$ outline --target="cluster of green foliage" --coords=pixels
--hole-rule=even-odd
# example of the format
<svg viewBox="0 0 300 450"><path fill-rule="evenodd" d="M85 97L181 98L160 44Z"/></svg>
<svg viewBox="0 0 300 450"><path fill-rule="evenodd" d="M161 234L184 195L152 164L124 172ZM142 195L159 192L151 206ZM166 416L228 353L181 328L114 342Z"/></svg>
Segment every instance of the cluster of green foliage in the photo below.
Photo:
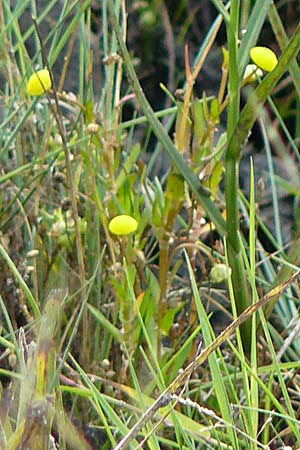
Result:
<svg viewBox="0 0 300 450"><path fill-rule="evenodd" d="M282 81L292 86L296 119L299 119L300 71L296 58L300 47L300 26L288 37L275 4L269 0L238 0L224 5L221 0L211 0L218 13L192 62L186 45L184 88L175 94L162 84L161 95L171 105L154 112L145 95L136 74L134 51L126 47L127 6L134 9L145 34L159 25L162 15L171 49L170 14L164 0L134 2L134 8L121 0L103 0L100 7L101 31L98 44L101 49L101 76L103 83L99 97L95 94L96 59L90 32L94 8L92 1L51 1L37 14L35 1L2 1L0 7L0 67L2 72L0 142L0 275L1 351L0 448L4 450L129 449L262 449L280 448L285 444L300 446L299 416L300 412L298 375L300 351L297 322L297 278L300 261L300 238L296 235L288 253L284 248L278 199L278 185L292 196L297 207L299 185L274 175L271 145L276 146L284 163L291 168L300 157L297 145L299 127L289 132L284 109L277 107L272 94ZM249 165L249 199L239 190L239 169L250 132L258 120L269 165L275 226L274 234L261 217L252 160ZM249 85L243 74L266 21L270 22L281 55L271 71ZM213 47L222 24L227 36L214 95L196 94L194 85ZM137 229L128 234L113 233L109 221L120 214L136 219ZM78 92L65 91L74 49L78 51ZM41 68L48 86L28 88L28 79ZM42 32L49 14L60 6L60 14L45 38ZM153 177L153 168L164 155L170 159L170 169ZM275 250L270 256L256 234L259 227ZM138 109L128 121L123 120L123 109L134 102ZM174 13L178 18L189 9L186 1L177 1ZM34 14L25 32L21 26L26 7ZM189 13L177 40L182 42L192 19ZM35 40L35 55L28 56L28 38ZM265 104L272 112L280 129L272 125ZM59 80L54 67L63 58ZM216 313L224 321L214 328ZM242 234L240 224L242 215L246 229ZM241 109L241 95L247 100ZM156 138L151 156L148 150Z"/></svg>

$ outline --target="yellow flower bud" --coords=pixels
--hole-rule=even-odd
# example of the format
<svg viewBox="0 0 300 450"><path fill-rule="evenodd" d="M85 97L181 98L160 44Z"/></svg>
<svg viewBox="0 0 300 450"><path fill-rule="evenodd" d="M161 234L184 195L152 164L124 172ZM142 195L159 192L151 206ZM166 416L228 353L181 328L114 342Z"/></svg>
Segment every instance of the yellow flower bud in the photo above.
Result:
<svg viewBox="0 0 300 450"><path fill-rule="evenodd" d="M276 66L278 61L276 56L275 54L270 48L257 46L258 47L254 47L250 50L250 54L251 58L256 65L262 69L268 72L271 72Z"/></svg>
<svg viewBox="0 0 300 450"><path fill-rule="evenodd" d="M49 90L51 88L52 84L50 74L48 70L46 69L42 69L32 74L28 81L27 86L27 90L30 95L37 96L44 94L44 92Z"/></svg>
<svg viewBox="0 0 300 450"><path fill-rule="evenodd" d="M117 215L119 216L115 216L110 222L109 225L109 229L111 233L118 235L126 235L131 233L135 231L136 230L138 225L136 220L132 217L128 215Z"/></svg>
<svg viewBox="0 0 300 450"><path fill-rule="evenodd" d="M262 77L263 73L261 69L256 66L256 64L248 64L246 67L245 72L243 78L244 81L248 83L252 83L258 79L260 77Z"/></svg>

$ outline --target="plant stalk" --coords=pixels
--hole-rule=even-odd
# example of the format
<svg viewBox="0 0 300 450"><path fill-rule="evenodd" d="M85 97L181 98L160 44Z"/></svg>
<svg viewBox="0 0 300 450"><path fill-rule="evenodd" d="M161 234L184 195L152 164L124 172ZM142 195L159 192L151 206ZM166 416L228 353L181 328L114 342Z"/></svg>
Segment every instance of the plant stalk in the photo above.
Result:
<svg viewBox="0 0 300 450"><path fill-rule="evenodd" d="M249 305L251 301L243 270L243 262L239 246L238 238L239 225L237 187L238 189L238 173L239 161L242 155L242 148L249 135L260 110L260 106L264 103L282 76L288 69L290 64L297 55L300 48L300 23L282 54L274 70L267 75L252 94L239 116L238 120L233 128L229 127L228 143L226 155L226 172L225 179L228 240L228 247L229 261L232 269L234 292L237 304L237 310L239 314ZM247 344L250 331L250 325L246 322L243 329L245 349L247 349ZM232 41L231 30L228 30L228 41ZM290 273L287 269L285 272L284 282L288 277ZM234 114L230 115L230 121L236 120ZM234 94L232 98L236 100ZM230 90L233 89L231 85Z"/></svg>
<svg viewBox="0 0 300 450"><path fill-rule="evenodd" d="M225 187L226 203L228 255L229 262L232 272L232 282L237 311L239 316L251 303L250 292L246 281L243 261L239 237L240 228L239 221L238 193L239 183L239 157L231 157L230 150L230 142L236 126L238 122L240 105L240 89L241 87L237 61L238 48L239 14L240 6L239 1L231 2L230 15L230 20L227 24L227 33L229 60L228 115L227 134L228 142L228 146L225 159ZM241 335L244 348L246 354L250 355L251 339L251 321L246 321L241 328Z"/></svg>

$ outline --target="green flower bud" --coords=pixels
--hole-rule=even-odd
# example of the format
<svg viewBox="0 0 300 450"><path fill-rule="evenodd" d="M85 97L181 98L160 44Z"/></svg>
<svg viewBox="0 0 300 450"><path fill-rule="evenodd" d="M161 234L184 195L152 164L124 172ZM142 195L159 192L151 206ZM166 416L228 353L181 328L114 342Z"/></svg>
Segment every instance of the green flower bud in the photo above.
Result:
<svg viewBox="0 0 300 450"><path fill-rule="evenodd" d="M212 268L210 274L210 278L212 283L220 283L228 279L228 277L231 273L231 268L227 267L226 264L220 263L216 263Z"/></svg>
<svg viewBox="0 0 300 450"><path fill-rule="evenodd" d="M263 73L261 69L256 66L258 65L254 64L248 64L246 67L245 72L243 78L247 83L252 83L256 81L259 78L263 76Z"/></svg>

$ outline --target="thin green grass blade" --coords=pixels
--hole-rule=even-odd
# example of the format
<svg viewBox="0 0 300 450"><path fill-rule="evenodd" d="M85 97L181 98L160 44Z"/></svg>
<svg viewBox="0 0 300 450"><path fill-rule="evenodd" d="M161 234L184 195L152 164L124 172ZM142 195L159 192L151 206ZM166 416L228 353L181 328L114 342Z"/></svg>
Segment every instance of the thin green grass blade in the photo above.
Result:
<svg viewBox="0 0 300 450"><path fill-rule="evenodd" d="M210 436L210 427L203 426L191 418L180 412L173 409L174 405L163 406L162 402L162 407L158 409L156 413L158 418L161 419L168 414L168 418L173 424L173 416L170 411L173 411L176 418L186 432L189 433L195 437L195 439L202 439ZM128 386L122 386L121 384L120 388L131 398L138 403L138 393L132 388ZM142 393L143 397L143 402L145 406L149 409L153 406L154 402L153 398Z"/></svg>
<svg viewBox="0 0 300 450"><path fill-rule="evenodd" d="M296 420L295 412L290 398L286 384L283 378L279 363L277 357L269 331L267 322L264 315L262 311L260 311L260 318L265 335L272 357L274 368L276 372L285 403L285 406L288 412L288 416L293 420L291 421L287 420L289 424L297 442L298 446L300 445L300 432L299 427L295 425L293 421Z"/></svg>
<svg viewBox="0 0 300 450"><path fill-rule="evenodd" d="M245 397L245 401L247 405L251 405L251 394L250 381L247 372L242 364L241 370L241 374L243 382L243 390ZM228 278L228 287L230 300L233 313L233 317L236 319L238 315L232 282L230 275ZM247 430L248 435L254 437L252 419L252 415L247 412L245 413L240 413L245 416L243 417L245 429ZM237 345L238 347L236 351L239 353L241 361L245 359L245 354L240 329L237 329L236 333L237 339ZM225 242L225 250L227 269L229 274L228 255L226 241ZM245 249L241 243L241 249L243 254L244 260L246 259L248 263L247 255L245 257ZM247 267L246 263L244 267ZM249 265L248 268L249 271Z"/></svg>
<svg viewBox="0 0 300 450"><path fill-rule="evenodd" d="M232 424L232 413L229 400L224 383L217 356L214 352L209 358L209 362L213 381L214 389L222 415L222 417L228 424ZM215 338L213 331L204 307L200 298L199 291L197 287L193 271L187 254L185 254L188 268L189 276L198 313L199 320L202 326L205 345L207 346L211 345ZM229 435L231 444L234 448L238 450L238 441L234 427L228 427L227 431ZM222 358L221 353L218 357Z"/></svg>
<svg viewBox="0 0 300 450"><path fill-rule="evenodd" d="M271 149L266 128L265 124L263 120L259 118L259 122L262 133L262 136L268 164L268 170L270 175L270 179L272 198L272 203L274 215L275 233L275 238L278 243L279 247L283 247L282 227L280 219L280 210L279 205L278 194L274 174L274 170Z"/></svg>
<svg viewBox="0 0 300 450"><path fill-rule="evenodd" d="M222 16L225 22L229 23L230 22L230 18L228 13L223 3L219 0L212 0L212 1L214 5L218 11Z"/></svg>
<svg viewBox="0 0 300 450"><path fill-rule="evenodd" d="M71 360L82 379L91 393L94 403L95 401L96 410L100 417L113 447L116 447L116 441L112 433L111 428L109 422L113 424L121 435L126 435L129 431L126 425L122 421L120 417L110 405L103 395L99 392L97 388L88 375L81 367L75 359L70 355ZM138 446L138 442L135 440L133 440L131 445Z"/></svg>
<svg viewBox="0 0 300 450"><path fill-rule="evenodd" d="M53 39L51 48L49 52L48 60L51 68L59 57L61 53L63 48L66 44L71 35L74 31L78 25L80 21L82 16L90 4L90 0L86 0L82 3L76 2L66 12L66 8L63 9L60 20L58 21L57 28L57 32ZM70 22L63 34L60 33L62 25L63 25L64 21L71 11L75 6L78 6L78 10Z"/></svg>
<svg viewBox="0 0 300 450"><path fill-rule="evenodd" d="M124 259L124 269L129 290L129 294L132 298L133 303L138 313L138 318L152 357L152 363L150 363L149 359L143 349L141 349L146 364L152 374L154 380L160 391L164 391L166 387L163 374L156 356L156 349L153 348L150 337L148 333L138 308L138 306L134 291L134 288L131 282L126 261ZM170 412L170 420L172 420L177 438L179 442L182 440L186 442L189 447L190 443L190 440L183 425L182 417L179 418L175 411L171 407ZM133 378L136 392L138 396L142 395L138 379L134 368L131 362L130 354L127 354L128 359L131 370L131 374ZM149 407L149 405L144 404L144 399L140 397L143 406ZM156 438L153 444L154 445L158 444ZM187 423L188 419L184 422Z"/></svg>
<svg viewBox="0 0 300 450"><path fill-rule="evenodd" d="M250 265L248 269L252 292L252 298L254 302L258 302L259 298L256 288L256 224L255 219L256 215L255 190L255 185L253 161L251 158L250 171L250 218L249 241L249 259ZM251 436L256 438L258 431L259 417L256 410L259 406L259 398L258 385L255 377L251 377L250 382L250 402L249 406L253 408L253 412L250 416L251 420ZM257 325L256 314L252 315L251 356L251 366L253 371L257 373L258 362L257 357L257 335L256 331ZM246 255L245 258L247 261Z"/></svg>
<svg viewBox="0 0 300 450"><path fill-rule="evenodd" d="M288 44L289 40L278 12L274 2L272 1L270 6L269 13L269 17L272 28L278 43L282 51L285 49ZM300 96L300 69L298 64L296 60L291 60L289 64L289 71L292 77L295 88L299 98Z"/></svg>
<svg viewBox="0 0 300 450"><path fill-rule="evenodd" d="M148 408L144 401L144 397L142 392L142 388L140 385L136 371L132 362L131 356L125 347L125 351L127 356L127 361L128 361L131 378L133 382L134 389L136 393L137 399L137 403L143 412ZM145 425L145 433L147 437L148 435L147 442L151 450L158 450L159 448L158 439L151 421L148 421Z"/></svg>
<svg viewBox="0 0 300 450"><path fill-rule="evenodd" d="M92 305L88 304L87 306L89 310L94 317L99 323L102 327L108 331L114 339L121 344L123 343L123 337L121 332L106 318L104 314Z"/></svg>
<svg viewBox="0 0 300 450"><path fill-rule="evenodd" d="M33 312L34 316L37 320L41 318L41 315L39 307L34 297L26 283L12 260L1 243L0 241L0 255L6 263L10 269L13 275L20 287L23 291L26 298Z"/></svg>

